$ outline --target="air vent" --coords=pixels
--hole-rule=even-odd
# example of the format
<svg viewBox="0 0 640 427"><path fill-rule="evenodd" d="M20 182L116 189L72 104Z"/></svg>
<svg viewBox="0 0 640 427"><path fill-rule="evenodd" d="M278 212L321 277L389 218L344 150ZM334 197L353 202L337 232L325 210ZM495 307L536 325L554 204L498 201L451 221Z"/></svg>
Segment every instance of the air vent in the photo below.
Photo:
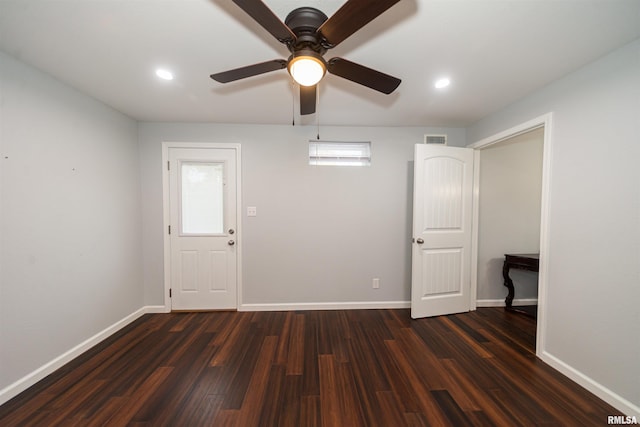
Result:
<svg viewBox="0 0 640 427"><path fill-rule="evenodd" d="M424 143L426 144L447 145L447 135L429 135L425 134L424 137Z"/></svg>

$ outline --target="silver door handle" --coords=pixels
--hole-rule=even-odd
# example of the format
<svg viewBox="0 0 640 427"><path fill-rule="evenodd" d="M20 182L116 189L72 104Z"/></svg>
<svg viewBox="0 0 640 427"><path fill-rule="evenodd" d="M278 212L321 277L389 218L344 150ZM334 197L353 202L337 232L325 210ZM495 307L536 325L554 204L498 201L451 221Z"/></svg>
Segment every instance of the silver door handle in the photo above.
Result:
<svg viewBox="0 0 640 427"><path fill-rule="evenodd" d="M415 241L419 244L423 244L424 242L425 241L421 238L419 238Z"/></svg>
<svg viewBox="0 0 640 427"><path fill-rule="evenodd" d="M235 241L233 240L229 240L228 243L228 245L233 246L235 243Z"/></svg>

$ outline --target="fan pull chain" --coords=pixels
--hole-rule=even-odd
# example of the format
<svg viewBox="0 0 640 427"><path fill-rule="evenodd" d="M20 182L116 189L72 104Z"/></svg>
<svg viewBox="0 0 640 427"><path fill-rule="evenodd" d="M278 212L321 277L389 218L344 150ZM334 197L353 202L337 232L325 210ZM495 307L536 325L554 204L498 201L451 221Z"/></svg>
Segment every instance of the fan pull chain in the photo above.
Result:
<svg viewBox="0 0 640 427"><path fill-rule="evenodd" d="M293 79L289 80L291 81L292 107L292 126L295 126L295 90L296 88Z"/></svg>
<svg viewBox="0 0 640 427"><path fill-rule="evenodd" d="M316 116L317 136L317 140L320 140L320 135L319 116L319 87L320 83L318 82L316 85Z"/></svg>

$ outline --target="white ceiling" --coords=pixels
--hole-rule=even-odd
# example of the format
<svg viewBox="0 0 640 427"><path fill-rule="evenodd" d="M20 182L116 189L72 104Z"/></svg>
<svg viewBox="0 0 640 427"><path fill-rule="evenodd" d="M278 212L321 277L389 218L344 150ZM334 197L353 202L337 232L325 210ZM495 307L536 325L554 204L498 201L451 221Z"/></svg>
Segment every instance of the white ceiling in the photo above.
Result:
<svg viewBox="0 0 640 427"><path fill-rule="evenodd" d="M297 94L285 69L224 85L209 79L211 73L287 56L289 51L229 0L0 0L0 50L44 71L137 120L148 121L290 124L295 110L296 123L333 125L392 126L466 126L640 36L640 0L403 0L325 55L327 59L337 55L403 79L399 89L387 96L330 74L320 84L318 115L298 117ZM268 0L264 1L283 21L288 12L298 6L313 6L331 16L344 0ZM157 66L173 70L176 79L169 82L158 80L154 73ZM452 79L452 85L441 92L432 87L435 78L446 75Z"/></svg>

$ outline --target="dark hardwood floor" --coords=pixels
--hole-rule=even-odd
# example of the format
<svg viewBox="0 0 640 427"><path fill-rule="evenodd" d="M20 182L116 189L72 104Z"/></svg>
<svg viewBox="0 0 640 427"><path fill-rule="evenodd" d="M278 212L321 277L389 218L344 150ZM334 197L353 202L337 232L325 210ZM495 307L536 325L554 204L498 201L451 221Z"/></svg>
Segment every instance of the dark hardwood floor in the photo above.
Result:
<svg viewBox="0 0 640 427"><path fill-rule="evenodd" d="M408 310L177 313L146 315L10 401L0 407L0 426L108 425L227 426L494 426L601 426L619 412L541 362L534 355L535 319L495 308L480 308L476 312L411 321Z"/></svg>

